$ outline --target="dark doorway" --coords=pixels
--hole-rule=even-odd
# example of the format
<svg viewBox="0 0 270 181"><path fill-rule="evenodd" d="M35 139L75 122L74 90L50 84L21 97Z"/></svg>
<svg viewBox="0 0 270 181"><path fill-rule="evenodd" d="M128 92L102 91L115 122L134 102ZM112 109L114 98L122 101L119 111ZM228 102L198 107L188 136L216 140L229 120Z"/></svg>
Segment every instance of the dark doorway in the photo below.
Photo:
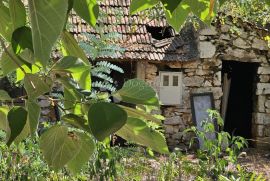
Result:
<svg viewBox="0 0 270 181"><path fill-rule="evenodd" d="M225 112L225 121L224 130L236 136L241 136L249 140L252 136L251 132L252 128L252 121L253 103L255 92L256 73L258 68L258 64L254 63L250 63L231 61L223 61L222 69L223 81L223 90L227 90L227 98L226 105L227 103L227 108ZM230 83L226 86L225 79L229 80ZM223 107L224 105L224 97L223 99Z"/></svg>

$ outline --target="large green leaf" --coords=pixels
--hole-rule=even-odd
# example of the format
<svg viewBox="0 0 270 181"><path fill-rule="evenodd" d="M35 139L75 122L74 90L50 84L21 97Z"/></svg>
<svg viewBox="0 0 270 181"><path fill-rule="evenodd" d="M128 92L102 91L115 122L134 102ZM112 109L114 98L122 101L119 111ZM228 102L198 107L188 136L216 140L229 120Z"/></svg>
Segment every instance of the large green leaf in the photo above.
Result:
<svg viewBox="0 0 270 181"><path fill-rule="evenodd" d="M19 135L17 136L13 142L17 145L28 137L30 133L29 121L27 120L23 129Z"/></svg>
<svg viewBox="0 0 270 181"><path fill-rule="evenodd" d="M76 72L72 73L72 77L77 81L80 87L80 88L90 91L91 89L91 78L90 69L89 69L87 70L86 70L82 72Z"/></svg>
<svg viewBox="0 0 270 181"><path fill-rule="evenodd" d="M181 27L184 23L188 16L191 12L203 21L207 23L211 22L211 21L215 15L217 5L216 1L210 0L161 0L165 8L165 14L169 24L177 31L179 31Z"/></svg>
<svg viewBox="0 0 270 181"><path fill-rule="evenodd" d="M33 51L32 34L31 29L28 27L24 26L22 27L17 29L13 32L12 37L12 45L13 51L17 54L21 53L26 48L32 51Z"/></svg>
<svg viewBox="0 0 270 181"><path fill-rule="evenodd" d="M3 90L0 90L0 101L3 100L1 101L11 100L11 98L7 92Z"/></svg>
<svg viewBox="0 0 270 181"><path fill-rule="evenodd" d="M65 23L68 6L68 0L28 0L29 9L30 15L30 20L32 28L32 35L34 50L35 57L37 57L42 65L46 66L50 57L50 53L55 42L63 29Z"/></svg>
<svg viewBox="0 0 270 181"><path fill-rule="evenodd" d="M82 49L79 46L77 42L73 36L68 32L67 31L63 31L61 35L62 45L62 50L64 55L67 56L67 55L76 57L80 58L88 65L90 65L90 63L86 55Z"/></svg>
<svg viewBox="0 0 270 181"><path fill-rule="evenodd" d="M183 0L182 3L190 6L192 12L199 18L203 21L207 23L211 22L214 16L215 16L215 12L211 12L211 14L209 14L210 12L210 0Z"/></svg>
<svg viewBox="0 0 270 181"><path fill-rule="evenodd" d="M136 14L137 12L145 10L151 8L160 2L158 1L160 0L132 0L130 7L130 13L132 14Z"/></svg>
<svg viewBox="0 0 270 181"><path fill-rule="evenodd" d="M124 106L119 106L122 108L127 112L128 116L129 117L136 118L144 120L146 120L154 122L158 124L161 124L161 120L157 118L146 112L132 108Z"/></svg>
<svg viewBox="0 0 270 181"><path fill-rule="evenodd" d="M102 141L108 136L114 133L120 129L126 122L127 117L127 113L121 108L115 104L103 102L98 102L100 103L96 103L91 106L88 112L88 120L91 130L93 134L97 139L97 140Z"/></svg>
<svg viewBox="0 0 270 181"><path fill-rule="evenodd" d="M0 36L1 34L3 38L4 37L7 41L10 41L11 40L11 36L14 29L13 28L13 27L10 15L9 9L1 2L0 3L0 23L1 21L0 26Z"/></svg>
<svg viewBox="0 0 270 181"><path fill-rule="evenodd" d="M49 166L56 170L62 168L79 153L82 145L81 139L80 138L76 133L72 132L68 132L68 128L65 126L57 125L52 127L48 130L43 133L40 138L40 148L44 157L47 162Z"/></svg>
<svg viewBox="0 0 270 181"><path fill-rule="evenodd" d="M124 102L136 104L151 105L158 106L159 104L158 97L157 99L156 93L153 88L146 83L142 80L136 79L130 79L132 80L128 80L121 89L114 94L114 96Z"/></svg>
<svg viewBox="0 0 270 181"><path fill-rule="evenodd" d="M26 23L26 11L24 5L21 0L9 0L9 6L11 21L12 19L13 30L15 30L20 27L24 26Z"/></svg>
<svg viewBox="0 0 270 181"><path fill-rule="evenodd" d="M20 58L29 63L32 64L32 68L33 70L33 67L38 68L36 65L33 65L35 62L35 58L32 50L31 50L27 48L23 50L19 55ZM31 71L32 73L35 71Z"/></svg>
<svg viewBox="0 0 270 181"><path fill-rule="evenodd" d="M33 136L36 131L37 130L40 116L41 109L40 107L35 100L28 100L26 103L26 107L28 112L27 123L28 125L29 123L29 129L30 129L29 131Z"/></svg>
<svg viewBox="0 0 270 181"><path fill-rule="evenodd" d="M73 7L77 14L88 23L92 26L95 26L98 17L99 11L99 7L96 0L76 0L74 1L73 2Z"/></svg>
<svg viewBox="0 0 270 181"><path fill-rule="evenodd" d="M11 46L10 45L7 49L8 52L3 52L0 62L0 66L3 73L3 76L5 76L9 73L13 72L14 71L18 68L20 67L17 65L21 65L20 66L24 64L21 59L18 58L13 51ZM17 64L13 61L15 61L19 64Z"/></svg>
<svg viewBox="0 0 270 181"><path fill-rule="evenodd" d="M83 72L89 70L90 70L90 66L85 64L80 58L70 56L66 56L57 62L53 68L54 71L60 71L72 73L76 73Z"/></svg>
<svg viewBox="0 0 270 181"><path fill-rule="evenodd" d="M27 116L27 120L23 128L23 129L19 135L15 138L14 143L17 144L18 144L25 139L31 134L34 136L36 132L38 125L40 114L40 110L41 110L38 104L34 100L29 99L26 103L26 108L28 112Z"/></svg>
<svg viewBox="0 0 270 181"><path fill-rule="evenodd" d="M78 44L74 38L69 32L65 31L64 31L61 36L62 44L62 50L64 55L68 55L72 56L77 57L84 61L86 65L90 65L90 63L87 57L84 52L78 45ZM73 77L79 84L82 89L90 90L91 88L91 81L90 70L86 70L83 72L73 73L72 75Z"/></svg>
<svg viewBox="0 0 270 181"><path fill-rule="evenodd" d="M189 5L181 3L176 6L175 10L171 11L169 10L165 10L165 15L168 22L177 32L179 32L182 26L185 22L187 18L191 11Z"/></svg>
<svg viewBox="0 0 270 181"><path fill-rule="evenodd" d="M0 109L0 130L2 130L7 132L11 131L9 129L8 119L7 121L7 115L9 111L9 108L7 107L1 106Z"/></svg>
<svg viewBox="0 0 270 181"><path fill-rule="evenodd" d="M95 148L95 144L92 138L91 138L87 135L85 133L81 133L77 132L76 133L80 138L82 142L82 145L79 153L70 161L69 161L67 165L68 169L74 173L74 174L79 172L82 168L89 160L91 156L94 152Z"/></svg>
<svg viewBox="0 0 270 181"><path fill-rule="evenodd" d="M161 0L161 1L165 8L167 10L172 14L173 12L177 10L177 8L180 4L182 0Z"/></svg>
<svg viewBox="0 0 270 181"><path fill-rule="evenodd" d="M29 66L25 65L20 66L24 69L24 73L20 68L16 69L16 79L17 77L16 81L18 82L24 79L25 75L25 71L26 73L30 73L34 74L38 72L40 72L40 68L35 65L33 65ZM30 56L29 58L31 58Z"/></svg>
<svg viewBox="0 0 270 181"><path fill-rule="evenodd" d="M83 129L83 130L88 132L91 133L90 127L89 126L87 120L86 120L83 118L74 114L68 114L64 115L62 118L61 116L61 120L67 123L68 123L73 126L77 128Z"/></svg>
<svg viewBox="0 0 270 181"><path fill-rule="evenodd" d="M28 72L25 76L24 81L24 87L27 93L28 97L33 98L35 98L39 96L44 94L45 93L49 92L52 84L52 80L48 77L44 78L45 77L40 77L39 75L35 74L28 74Z"/></svg>
<svg viewBox="0 0 270 181"><path fill-rule="evenodd" d="M149 147L155 151L159 152L160 153L169 153L168 149L164 135L158 131L150 127L142 120L135 118L128 118L127 122L120 130L115 133L126 140L148 147Z"/></svg>
<svg viewBox="0 0 270 181"><path fill-rule="evenodd" d="M27 119L27 112L24 108L15 106L9 111L7 116L8 120L9 127L10 129L10 133L8 134L8 138L7 145L9 146L22 131L26 123Z"/></svg>

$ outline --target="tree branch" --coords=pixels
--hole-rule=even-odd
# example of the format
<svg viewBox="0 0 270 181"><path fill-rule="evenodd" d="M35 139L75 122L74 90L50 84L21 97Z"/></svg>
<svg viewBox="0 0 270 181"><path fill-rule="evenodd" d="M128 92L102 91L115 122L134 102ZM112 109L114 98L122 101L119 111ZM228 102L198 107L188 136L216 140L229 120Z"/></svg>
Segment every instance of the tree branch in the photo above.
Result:
<svg viewBox="0 0 270 181"><path fill-rule="evenodd" d="M24 74L26 74L26 72L20 64L18 61L17 63L17 61L9 51L5 45L5 43L3 39L1 37L0 39L0 43L2 47L4 50L4 51L16 65L21 69Z"/></svg>

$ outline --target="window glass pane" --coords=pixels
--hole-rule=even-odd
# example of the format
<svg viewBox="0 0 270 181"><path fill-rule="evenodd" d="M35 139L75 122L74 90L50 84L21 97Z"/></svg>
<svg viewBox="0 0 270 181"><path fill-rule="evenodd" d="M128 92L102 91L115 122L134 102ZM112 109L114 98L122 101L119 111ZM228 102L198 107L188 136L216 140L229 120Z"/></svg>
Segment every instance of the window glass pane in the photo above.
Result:
<svg viewBox="0 0 270 181"><path fill-rule="evenodd" d="M178 86L178 76L173 76L173 86Z"/></svg>
<svg viewBox="0 0 270 181"><path fill-rule="evenodd" d="M169 76L168 75L164 75L163 78L163 86L169 86Z"/></svg>

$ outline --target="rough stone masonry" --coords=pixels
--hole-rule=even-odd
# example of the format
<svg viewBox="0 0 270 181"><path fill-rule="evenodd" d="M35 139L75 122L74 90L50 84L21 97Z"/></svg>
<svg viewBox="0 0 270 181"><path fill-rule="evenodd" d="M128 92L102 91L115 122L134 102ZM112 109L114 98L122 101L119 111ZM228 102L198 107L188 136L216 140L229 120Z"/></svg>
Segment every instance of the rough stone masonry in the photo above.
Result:
<svg viewBox="0 0 270 181"><path fill-rule="evenodd" d="M177 147L185 150L192 135L182 134L185 129L193 124L192 119L190 101L190 93L213 92L214 96L215 108L220 111L222 95L223 95L221 75L222 61L229 61L231 60L243 62L256 62L260 64L257 73L259 79L256 83L256 93L254 102L252 128L252 139L257 140L254 144L258 147L270 147L266 142L270 142L270 57L270 53L267 41L263 39L268 33L266 30L260 29L238 19L236 21L232 19L228 18L222 23L217 23L210 28L201 29L198 33L198 45L201 57L193 61L183 62L176 62L172 63L168 62L164 63L171 68L183 71L183 96L182 94L183 101L182 105L174 106L163 106L161 110L166 119L164 123L168 145L172 148ZM160 68L164 62L158 63L147 63L143 62L145 74L145 80L153 85L158 85ZM159 91L159 86L153 86L158 91Z"/></svg>

